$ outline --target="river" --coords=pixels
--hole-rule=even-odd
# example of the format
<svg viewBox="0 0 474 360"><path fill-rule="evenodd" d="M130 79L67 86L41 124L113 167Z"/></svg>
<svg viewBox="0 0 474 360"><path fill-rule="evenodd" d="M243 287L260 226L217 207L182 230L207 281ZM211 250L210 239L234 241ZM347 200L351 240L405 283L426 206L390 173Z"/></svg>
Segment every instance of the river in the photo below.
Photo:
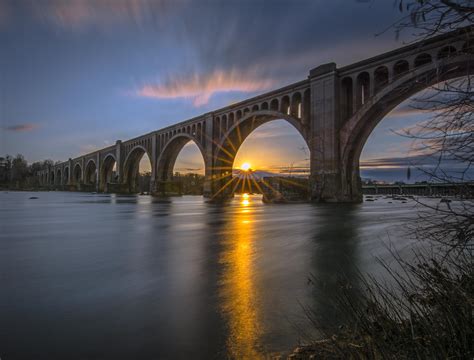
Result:
<svg viewBox="0 0 474 360"><path fill-rule="evenodd" d="M146 196L118 196L114 195L58 192L2 192L0 196L0 359L34 358L95 359L121 358L138 359L253 359L289 349L317 333L304 314L303 308L312 309L329 326L337 325L337 316L330 305L341 276L357 288L359 272L377 274L380 270L376 257L390 261L389 246L395 246L401 253L410 251L414 241L406 234L409 220L416 218L417 209L413 200L405 203L384 198L356 205L286 204L263 204L258 196L236 197L226 206L207 204L202 197L184 196L165 201Z"/></svg>

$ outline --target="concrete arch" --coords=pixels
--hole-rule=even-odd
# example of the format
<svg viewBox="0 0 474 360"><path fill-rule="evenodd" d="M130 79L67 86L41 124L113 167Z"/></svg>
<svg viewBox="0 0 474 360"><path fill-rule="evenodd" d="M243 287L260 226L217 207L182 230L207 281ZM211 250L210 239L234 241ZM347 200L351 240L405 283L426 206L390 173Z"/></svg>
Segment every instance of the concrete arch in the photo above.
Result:
<svg viewBox="0 0 474 360"><path fill-rule="evenodd" d="M138 192L138 183L139 165L142 158L145 153L149 158L152 171L153 172L154 163L154 159L149 153L146 148L141 145L135 145L128 153L125 159L123 167L123 180L124 184L128 185L128 190L130 193L134 193ZM179 135L183 134L175 131L173 132Z"/></svg>
<svg viewBox="0 0 474 360"><path fill-rule="evenodd" d="M374 92L377 92L389 83L389 71L388 67L382 65L382 66L377 67L374 71L373 78L374 76Z"/></svg>
<svg viewBox="0 0 474 360"><path fill-rule="evenodd" d="M449 45L444 47L440 50L439 51L437 55L438 60L441 59L443 59L447 57L455 56L457 52L457 49L453 46Z"/></svg>
<svg viewBox="0 0 474 360"><path fill-rule="evenodd" d="M225 132L227 129L227 115L223 115L221 119L221 125L220 127L222 132Z"/></svg>
<svg viewBox="0 0 474 360"><path fill-rule="evenodd" d="M280 104L280 111L285 114L290 115L290 97L287 95L286 95L282 97Z"/></svg>
<svg viewBox="0 0 474 360"><path fill-rule="evenodd" d="M370 91L371 81L370 74L366 71L365 71L358 74L356 80L356 105L358 110L361 107L366 103L370 96Z"/></svg>
<svg viewBox="0 0 474 360"><path fill-rule="evenodd" d="M414 69L387 86L366 102L344 125L340 131L343 179L349 187L347 194L352 201L360 197L359 158L366 141L379 122L394 108L418 92L440 82L465 76L467 67L473 66L473 59L467 55L445 58L439 63L431 62Z"/></svg>
<svg viewBox="0 0 474 360"><path fill-rule="evenodd" d="M81 166L80 163L76 163L73 167L72 179L72 183L75 185L77 185L81 183L83 178L83 171Z"/></svg>
<svg viewBox="0 0 474 360"><path fill-rule="evenodd" d="M290 115L301 119L302 117L302 94L298 91L297 91L292 94L290 104Z"/></svg>
<svg viewBox="0 0 474 360"><path fill-rule="evenodd" d="M278 111L280 106L279 105L279 100L275 98L276 99L272 99L270 103L270 110L274 111Z"/></svg>
<svg viewBox="0 0 474 360"><path fill-rule="evenodd" d="M86 164L84 172L83 181L86 184L95 184L96 182L96 177L97 165L94 159L89 159L87 163Z"/></svg>
<svg viewBox="0 0 474 360"><path fill-rule="evenodd" d="M178 135L169 140L165 145L159 156L156 167L156 180L159 182L165 181L169 181L172 177L173 173L173 169L177 158L182 149L189 141L193 141L199 149L203 159L206 168L208 163L205 150L201 143L197 138L192 136L188 134L178 134Z"/></svg>
<svg viewBox="0 0 474 360"><path fill-rule="evenodd" d="M65 166L64 168L63 175L63 183L64 185L68 185L69 183L69 175L70 171L69 166Z"/></svg>
<svg viewBox="0 0 474 360"><path fill-rule="evenodd" d="M430 54L426 53L423 53L419 55L414 59L414 67L417 68L424 65L428 64L432 62L432 57Z"/></svg>
<svg viewBox="0 0 474 360"><path fill-rule="evenodd" d="M410 68L409 63L407 60L398 60L393 66L393 74L395 79L408 73Z"/></svg>
<svg viewBox="0 0 474 360"><path fill-rule="evenodd" d="M99 191L107 191L107 184L110 183L115 182L115 179L113 177L113 170L114 166L118 166L115 155L111 154L107 154L102 162L99 175Z"/></svg>
<svg viewBox="0 0 474 360"><path fill-rule="evenodd" d="M55 178L55 184L57 185L61 185L62 183L62 172L60 168L59 167L56 171Z"/></svg>
<svg viewBox="0 0 474 360"><path fill-rule="evenodd" d="M309 148L307 130L299 119L287 114L278 111L266 110L259 110L261 111L251 113L241 119L229 129L219 142L214 159L214 172L217 173L227 172L231 173L235 157L240 147L246 138L255 130L262 125L270 121L282 119L290 123L298 132L302 136Z"/></svg>

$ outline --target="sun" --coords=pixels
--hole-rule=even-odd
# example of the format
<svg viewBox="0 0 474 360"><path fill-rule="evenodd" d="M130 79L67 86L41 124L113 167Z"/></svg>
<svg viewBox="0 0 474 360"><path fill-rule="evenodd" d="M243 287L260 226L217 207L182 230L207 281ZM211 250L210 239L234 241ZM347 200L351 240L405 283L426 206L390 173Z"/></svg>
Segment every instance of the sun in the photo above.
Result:
<svg viewBox="0 0 474 360"><path fill-rule="evenodd" d="M240 166L240 169L244 171L248 171L251 167L250 163L246 162L244 163Z"/></svg>

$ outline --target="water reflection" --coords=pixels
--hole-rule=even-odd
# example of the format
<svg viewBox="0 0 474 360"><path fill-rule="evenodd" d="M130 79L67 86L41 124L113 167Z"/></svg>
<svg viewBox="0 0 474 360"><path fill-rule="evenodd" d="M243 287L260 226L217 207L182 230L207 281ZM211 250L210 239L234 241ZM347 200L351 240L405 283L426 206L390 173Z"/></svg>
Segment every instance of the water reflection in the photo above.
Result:
<svg viewBox="0 0 474 360"><path fill-rule="evenodd" d="M417 217L409 204L393 204L381 200L356 206L336 206L301 204L281 205L262 204L260 196L237 197L227 206L208 205L201 197L172 198L166 201L143 196L122 196L75 193L44 192L40 193L0 193L0 272L3 276L0 303L2 358L65 358L72 359L101 358L105 354L112 358L176 359L185 358L219 359L224 358L247 359L263 358L266 354L291 349L303 337L293 324L299 323L304 330L304 314L300 304L311 306L325 327L337 326L340 315L331 307L342 276L356 289L358 269L375 273L378 269L374 263L373 254L385 259L389 255L381 240L389 227L399 228L408 216ZM399 233L391 234L397 248L410 245ZM314 274L319 281L308 285L309 274ZM34 194L38 199L28 200Z"/></svg>
<svg viewBox="0 0 474 360"><path fill-rule="evenodd" d="M225 239L225 245L220 255L220 262L224 267L221 283L222 309L228 321L228 328L227 350L230 357L238 359L255 359L263 357L259 344L259 339L263 331L260 318L260 301L255 282L255 234L252 203L247 197L243 197L239 202L239 207L230 219L229 227L231 228Z"/></svg>

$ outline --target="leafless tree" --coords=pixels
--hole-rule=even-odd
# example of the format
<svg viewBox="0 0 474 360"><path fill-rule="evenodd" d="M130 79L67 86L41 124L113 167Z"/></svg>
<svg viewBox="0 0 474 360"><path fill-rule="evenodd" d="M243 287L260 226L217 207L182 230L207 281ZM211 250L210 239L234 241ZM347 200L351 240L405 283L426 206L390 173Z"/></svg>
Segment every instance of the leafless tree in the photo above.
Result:
<svg viewBox="0 0 474 360"><path fill-rule="evenodd" d="M462 56L464 60L463 73L457 78L441 82L414 98L411 107L433 114L427 120L409 129L404 130L402 135L413 139L413 149L425 165L413 164L433 181L447 183L455 186L457 195L464 200L451 204L448 199L442 204L432 205L432 203L420 201L424 206L430 208L428 212L420 212L421 221L417 229L420 236L436 240L444 245L463 250L472 247L474 228L474 208L472 191L474 152L474 74L472 66L474 59L473 27L474 23L474 0L397 0L399 10L404 16L393 25L397 35L410 31L413 40L422 40L429 37L451 31L457 31L464 44L461 54L447 54L447 56ZM441 62L437 75L442 79L444 73L453 69L443 67Z"/></svg>
<svg viewBox="0 0 474 360"><path fill-rule="evenodd" d="M399 10L404 16L394 24L387 29L394 28L398 37L405 31L414 30L415 40L418 40L458 29L470 25L474 24L474 1L470 0L396 0Z"/></svg>

